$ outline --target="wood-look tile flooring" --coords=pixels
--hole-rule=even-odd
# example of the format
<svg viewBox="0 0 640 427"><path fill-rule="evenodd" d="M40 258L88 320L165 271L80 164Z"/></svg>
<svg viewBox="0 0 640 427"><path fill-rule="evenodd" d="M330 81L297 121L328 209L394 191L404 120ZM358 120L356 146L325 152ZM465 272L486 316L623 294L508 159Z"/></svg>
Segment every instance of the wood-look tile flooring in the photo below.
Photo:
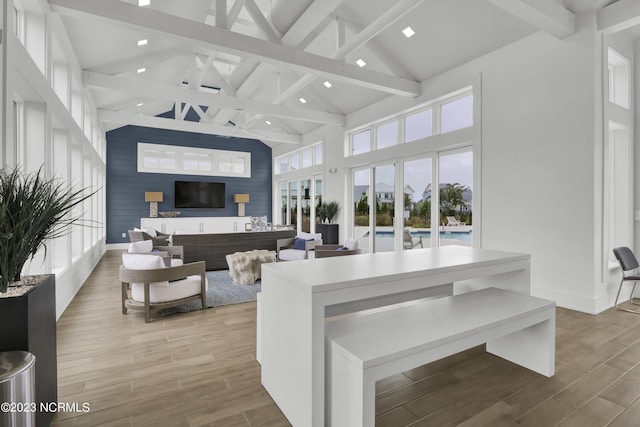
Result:
<svg viewBox="0 0 640 427"><path fill-rule="evenodd" d="M57 413L53 426L285 426L290 425L260 383L260 366L255 360L256 304L248 303L156 318L146 325L140 313L122 315L120 311L120 286L117 275L121 252L109 250L58 322L58 374L60 402L90 404L87 413ZM564 309L557 309L556 376L547 378L486 353L479 347L378 382L377 426L621 426L640 426L640 316L613 310L594 316Z"/></svg>

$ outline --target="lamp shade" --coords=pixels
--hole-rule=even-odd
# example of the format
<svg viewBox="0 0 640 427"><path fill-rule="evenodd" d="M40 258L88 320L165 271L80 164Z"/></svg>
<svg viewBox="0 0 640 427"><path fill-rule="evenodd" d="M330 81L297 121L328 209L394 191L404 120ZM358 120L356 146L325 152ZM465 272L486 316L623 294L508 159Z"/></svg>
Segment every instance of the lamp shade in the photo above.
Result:
<svg viewBox="0 0 640 427"><path fill-rule="evenodd" d="M163 200L163 193L161 192L145 192L145 202L162 202Z"/></svg>
<svg viewBox="0 0 640 427"><path fill-rule="evenodd" d="M234 202L237 203L247 203L250 201L249 194L234 194Z"/></svg>

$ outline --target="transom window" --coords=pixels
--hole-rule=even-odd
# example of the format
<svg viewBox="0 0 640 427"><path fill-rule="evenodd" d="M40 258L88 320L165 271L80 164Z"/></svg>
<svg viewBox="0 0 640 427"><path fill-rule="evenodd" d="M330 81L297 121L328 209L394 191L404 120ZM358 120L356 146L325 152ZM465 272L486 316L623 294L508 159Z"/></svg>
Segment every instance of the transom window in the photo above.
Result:
<svg viewBox="0 0 640 427"><path fill-rule="evenodd" d="M391 120L371 125L366 128L354 131L350 136L350 155L353 156L394 146L400 143L407 143L422 140L431 136L466 128L473 126L473 96L469 91L461 95L452 96L424 106L420 109L398 115Z"/></svg>
<svg viewBox="0 0 640 427"><path fill-rule="evenodd" d="M275 162L275 166L276 174L281 174L313 166L322 164L323 160L323 148L322 143L317 143L301 149L290 152L281 156L276 157Z"/></svg>
<svg viewBox="0 0 640 427"><path fill-rule="evenodd" d="M138 172L153 173L167 173L192 175L243 177L251 178L251 153L227 150L205 149L190 147L175 146L145 143L138 143Z"/></svg>

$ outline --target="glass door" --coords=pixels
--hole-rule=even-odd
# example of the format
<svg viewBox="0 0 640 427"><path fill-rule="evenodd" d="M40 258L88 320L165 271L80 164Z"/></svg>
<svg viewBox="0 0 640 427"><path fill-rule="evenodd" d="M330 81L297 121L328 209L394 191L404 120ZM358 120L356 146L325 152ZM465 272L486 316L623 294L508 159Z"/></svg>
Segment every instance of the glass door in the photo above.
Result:
<svg viewBox="0 0 640 427"><path fill-rule="evenodd" d="M370 219L371 213L369 203L369 197L371 178L371 170L367 167L366 169L354 170L352 179L353 191L353 216L354 220L353 227L353 236L358 242L358 246L364 253L371 252L370 247L369 238L371 230Z"/></svg>
<svg viewBox="0 0 640 427"><path fill-rule="evenodd" d="M396 168L394 164L387 164L385 165L377 166L373 168L375 202L373 211L375 220L374 222L375 226L373 230L374 240L374 252L394 251L395 245L395 204L396 200L395 193L395 172Z"/></svg>
<svg viewBox="0 0 640 427"><path fill-rule="evenodd" d="M404 250L427 248L431 246L431 234L432 230L431 211L432 163L432 158L423 158L425 159L408 160L403 163L403 198L402 202L403 212L403 242L402 246ZM437 233L437 223L435 229Z"/></svg>
<svg viewBox="0 0 640 427"><path fill-rule="evenodd" d="M394 241L396 234L394 228L395 205L396 201L395 194L395 165L387 164L362 169L354 170L353 175L353 202L354 222L353 226L354 236L358 241L359 248L364 252L374 252L393 251L395 247Z"/></svg>
<svg viewBox="0 0 640 427"><path fill-rule="evenodd" d="M439 155L438 179L439 183L439 221L440 225L439 246L446 245L458 245L471 246L473 234L472 219L473 179L473 154L471 150L461 151L444 152Z"/></svg>

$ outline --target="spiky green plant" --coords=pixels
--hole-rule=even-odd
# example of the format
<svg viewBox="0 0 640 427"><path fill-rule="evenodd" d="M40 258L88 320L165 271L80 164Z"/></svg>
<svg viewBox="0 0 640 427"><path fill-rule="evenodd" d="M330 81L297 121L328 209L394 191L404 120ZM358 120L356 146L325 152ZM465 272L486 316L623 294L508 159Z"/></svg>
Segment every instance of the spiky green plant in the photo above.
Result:
<svg viewBox="0 0 640 427"><path fill-rule="evenodd" d="M26 262L34 257L38 250L43 247L46 255L46 241L65 235L70 231L70 226L78 221L81 217L72 215L72 210L95 193L86 194L85 189L69 191L66 184L58 179L48 179L44 177L42 169L28 174L22 173L18 167L12 170L0 169L0 293L6 292L9 284L21 280L21 272Z"/></svg>
<svg viewBox="0 0 640 427"><path fill-rule="evenodd" d="M327 219L329 223L332 223L334 218L338 212L339 206L338 202L334 201L330 201L325 203L324 204L325 214Z"/></svg>

